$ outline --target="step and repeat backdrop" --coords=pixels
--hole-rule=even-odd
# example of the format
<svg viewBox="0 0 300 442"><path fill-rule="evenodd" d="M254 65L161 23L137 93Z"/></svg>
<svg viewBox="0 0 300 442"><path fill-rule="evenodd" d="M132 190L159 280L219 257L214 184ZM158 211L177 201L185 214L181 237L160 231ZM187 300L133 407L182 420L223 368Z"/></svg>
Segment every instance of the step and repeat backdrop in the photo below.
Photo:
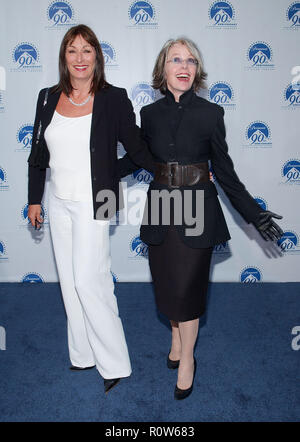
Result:
<svg viewBox="0 0 300 442"><path fill-rule="evenodd" d="M27 161L31 146L33 125L37 95L41 88L55 84L58 79L58 54L61 41L69 27L82 23L91 27L99 37L105 58L107 79L110 83L126 89L134 107L138 125L140 121L139 110L161 97L151 88L151 75L155 60L166 39L185 36L195 41L201 51L208 76L206 89L200 91L201 96L224 107L228 146L238 175L262 207L284 216L279 223L285 233L277 245L264 242L252 226L246 223L232 207L213 175L232 237L231 241L217 246L214 251L211 281L271 282L300 281L300 208L300 159L299 136L300 110L300 2L264 0L213 1L205 0L160 0L142 1L120 0L76 0L60 1L38 0L0 0L0 200L1 206L0 229L0 282L53 282L58 281L49 228L47 193L47 184L43 202L44 226L39 233L30 227L27 216ZM148 248L139 238L139 225L147 188L153 176L142 169L122 181L127 212L121 212L111 227L112 272L116 281L151 281L148 265ZM122 145L118 145L118 156L125 154Z"/></svg>

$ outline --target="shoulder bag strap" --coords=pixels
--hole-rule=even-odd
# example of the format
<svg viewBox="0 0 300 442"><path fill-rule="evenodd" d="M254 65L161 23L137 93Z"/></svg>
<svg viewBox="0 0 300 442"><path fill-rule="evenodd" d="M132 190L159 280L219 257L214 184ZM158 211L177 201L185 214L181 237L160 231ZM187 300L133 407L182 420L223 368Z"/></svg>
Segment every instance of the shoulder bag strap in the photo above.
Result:
<svg viewBox="0 0 300 442"><path fill-rule="evenodd" d="M41 132L42 126L41 120L40 120L37 134L36 143L37 144L38 144ZM45 94L43 105L43 109L47 103L48 99L49 92L49 88L47 88Z"/></svg>

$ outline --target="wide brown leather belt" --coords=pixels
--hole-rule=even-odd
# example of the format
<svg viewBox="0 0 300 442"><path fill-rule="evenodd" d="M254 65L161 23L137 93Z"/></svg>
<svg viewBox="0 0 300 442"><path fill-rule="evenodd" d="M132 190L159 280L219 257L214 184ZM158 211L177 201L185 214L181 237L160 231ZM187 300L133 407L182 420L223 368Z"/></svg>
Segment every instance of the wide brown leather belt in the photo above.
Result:
<svg viewBox="0 0 300 442"><path fill-rule="evenodd" d="M169 162L167 163L155 163L155 168L154 181L172 188L177 188L181 186L191 186L196 184L199 182L209 182L209 172L208 163L206 162L184 165L178 164L178 162Z"/></svg>

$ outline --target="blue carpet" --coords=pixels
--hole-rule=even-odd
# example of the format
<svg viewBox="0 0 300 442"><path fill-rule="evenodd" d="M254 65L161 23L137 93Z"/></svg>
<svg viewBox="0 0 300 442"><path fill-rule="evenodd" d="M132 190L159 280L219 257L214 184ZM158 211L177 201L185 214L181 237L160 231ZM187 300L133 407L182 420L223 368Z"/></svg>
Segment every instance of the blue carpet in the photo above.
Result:
<svg viewBox="0 0 300 442"><path fill-rule="evenodd" d="M210 285L207 314L201 321L201 327L195 353L198 365L193 394L184 401L174 401L173 394L177 374L166 367L166 358L170 344L170 332L167 320L156 312L151 284L133 283L116 283L116 291L134 372L131 377L124 380L105 397L103 391L103 382L96 369L84 372L70 372L67 346L66 320L58 284L13 284L1 283L0 288L0 325L6 329L6 350L0 351L0 421L43 421L166 422L225 421L299 421L300 413L299 380L300 352L292 349L292 328L300 325L300 283L270 284L214 283Z"/></svg>

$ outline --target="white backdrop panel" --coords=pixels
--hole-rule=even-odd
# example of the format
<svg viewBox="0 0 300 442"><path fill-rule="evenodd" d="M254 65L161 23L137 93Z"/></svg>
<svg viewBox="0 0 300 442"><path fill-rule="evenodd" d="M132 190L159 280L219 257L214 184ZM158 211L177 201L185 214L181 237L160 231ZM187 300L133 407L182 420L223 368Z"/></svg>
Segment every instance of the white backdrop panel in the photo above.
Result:
<svg viewBox="0 0 300 442"><path fill-rule="evenodd" d="M143 83L143 103L150 103L159 96L150 88L151 74L157 54L167 39L185 35L197 43L203 56L205 69L208 73L207 90L202 90L200 94L209 100L217 102L224 107L229 150L240 178L254 197L260 198L267 208L285 216L280 223L285 233L278 246L265 243L251 225L247 225L232 207L220 188L219 195L232 237L230 243L218 246L214 252L211 281L277 282L299 281L300 235L299 216L300 166L299 135L300 79L291 73L291 69L299 64L300 3L284 0L247 0L216 2L205 0L154 0L148 1L114 0L71 0L58 2L45 0L0 0L0 130L1 142L0 165L0 281L58 281L50 237L47 210L47 185L43 205L45 212L45 225L39 234L30 228L26 216L27 190L27 165L37 96L40 89L56 83L58 79L58 51L63 35L69 27L81 23L89 25L97 34L105 53L107 80L117 86L124 87L132 101L139 125L140 104L134 94L136 86ZM122 224L111 228L112 271L117 281L151 281L147 257L147 247L139 240L139 227ZM150 176L143 170L135 176L128 177L124 182L128 187L125 199L138 189L146 192ZM289 85L291 92L289 101L284 98Z"/></svg>

